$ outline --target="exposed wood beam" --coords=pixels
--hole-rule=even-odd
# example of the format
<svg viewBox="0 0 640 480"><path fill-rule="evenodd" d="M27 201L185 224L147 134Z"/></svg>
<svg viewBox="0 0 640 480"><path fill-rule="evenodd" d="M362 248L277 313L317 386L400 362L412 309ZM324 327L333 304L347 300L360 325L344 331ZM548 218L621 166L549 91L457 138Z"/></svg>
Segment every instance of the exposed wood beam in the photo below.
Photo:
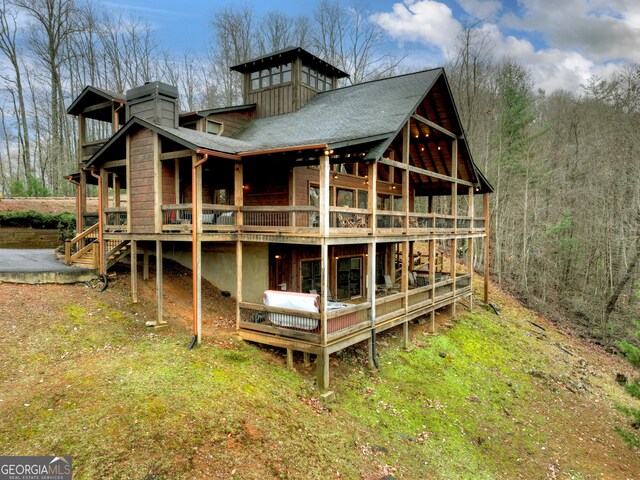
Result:
<svg viewBox="0 0 640 480"><path fill-rule="evenodd" d="M453 138L457 138L457 135L443 127L428 119L416 113L411 117L420 122Z"/></svg>
<svg viewBox="0 0 640 480"><path fill-rule="evenodd" d="M378 161L383 164L384 164L398 168L405 169L423 175L451 182L456 182L459 184L474 187L475 185L471 182L465 180L455 179L450 176L441 174L409 165L410 166L405 165L400 162L384 158Z"/></svg>
<svg viewBox="0 0 640 480"><path fill-rule="evenodd" d="M165 160L181 158L186 157L191 157L193 153L193 151L189 149L183 149L185 150L181 150L163 153L160 156L160 160Z"/></svg>
<svg viewBox="0 0 640 480"><path fill-rule="evenodd" d="M121 159L123 160L116 160L108 161L103 163L102 168L108 169L111 168L121 167L126 166L126 159Z"/></svg>
<svg viewBox="0 0 640 480"><path fill-rule="evenodd" d="M93 111L102 109L107 107L111 108L113 103L112 101L107 101L101 103L89 106L82 110L83 115L84 114Z"/></svg>

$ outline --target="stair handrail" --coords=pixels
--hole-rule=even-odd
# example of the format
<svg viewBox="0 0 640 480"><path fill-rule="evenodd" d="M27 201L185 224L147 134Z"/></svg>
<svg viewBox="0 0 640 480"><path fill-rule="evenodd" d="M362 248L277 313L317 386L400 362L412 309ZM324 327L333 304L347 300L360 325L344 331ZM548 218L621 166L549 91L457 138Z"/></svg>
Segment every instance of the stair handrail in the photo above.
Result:
<svg viewBox="0 0 640 480"><path fill-rule="evenodd" d="M72 261L72 256L71 251L73 247L93 233L98 229L99 225L95 224L69 240L65 240L65 264L70 265Z"/></svg>

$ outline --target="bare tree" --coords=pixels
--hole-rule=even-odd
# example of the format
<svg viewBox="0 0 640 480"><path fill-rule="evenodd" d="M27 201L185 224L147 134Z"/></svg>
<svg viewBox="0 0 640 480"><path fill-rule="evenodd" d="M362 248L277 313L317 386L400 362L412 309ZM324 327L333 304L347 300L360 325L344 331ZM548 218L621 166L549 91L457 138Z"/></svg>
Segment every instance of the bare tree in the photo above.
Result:
<svg viewBox="0 0 640 480"><path fill-rule="evenodd" d="M32 174L31 155L30 148L29 125L25 104L24 92L22 82L22 74L16 37L18 31L16 19L17 12L6 0L2 0L2 6L0 12L0 49L11 65L13 70L10 75L2 74L3 80L13 86L12 91L12 96L17 99L17 108L15 108L15 112L18 123L19 138L22 152L21 158L26 180Z"/></svg>

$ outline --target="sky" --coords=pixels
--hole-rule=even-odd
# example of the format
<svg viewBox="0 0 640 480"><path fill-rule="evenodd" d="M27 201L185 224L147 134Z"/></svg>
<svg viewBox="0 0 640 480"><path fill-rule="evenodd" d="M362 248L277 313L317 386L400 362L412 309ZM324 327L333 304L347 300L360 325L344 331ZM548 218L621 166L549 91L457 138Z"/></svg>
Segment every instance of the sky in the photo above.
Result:
<svg viewBox="0 0 640 480"><path fill-rule="evenodd" d="M623 63L640 63L640 0L400 0L360 0L360 4L366 6L370 20L376 23L387 33L389 49L407 50L407 63L416 69L444 65L453 54L458 33L467 26L474 25L487 41L495 58L512 57L530 69L536 87L551 92L560 89L578 92L591 76L605 77ZM151 23L164 47L178 51L193 48L194 32L207 32L214 10L236 2L225 0L99 0L103 5L128 10ZM259 14L273 9L293 16L307 14L311 15L318 2L310 0L263 0L259 2L244 1Z"/></svg>

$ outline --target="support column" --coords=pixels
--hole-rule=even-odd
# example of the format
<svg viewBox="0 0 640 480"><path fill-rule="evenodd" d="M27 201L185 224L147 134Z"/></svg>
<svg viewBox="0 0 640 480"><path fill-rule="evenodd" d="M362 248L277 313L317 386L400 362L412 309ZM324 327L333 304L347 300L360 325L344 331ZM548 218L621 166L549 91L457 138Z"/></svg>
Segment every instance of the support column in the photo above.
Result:
<svg viewBox="0 0 640 480"><path fill-rule="evenodd" d="M377 162L370 162L368 169L368 207L371 212L371 227L373 235L375 238L377 227L377 170L378 166Z"/></svg>
<svg viewBox="0 0 640 480"><path fill-rule="evenodd" d="M467 255L467 267L470 278L469 279L471 290L469 296L469 310L473 310L473 289L474 267L474 237L469 237L467 240L468 244ZM475 220L474 191L473 187L469 187L468 196L468 200L469 210L468 215L470 218L470 226L472 232L475 228L474 224Z"/></svg>
<svg viewBox="0 0 640 480"><path fill-rule="evenodd" d="M156 242L156 292L157 314L157 325L161 324L166 323L163 319L163 263L162 258L163 254L162 247L162 243L159 239Z"/></svg>
<svg viewBox="0 0 640 480"><path fill-rule="evenodd" d="M490 234L489 211L489 193L484 193L483 198L485 222L485 258L484 281L484 301L487 305L490 301L489 283L490 279Z"/></svg>
<svg viewBox="0 0 640 480"><path fill-rule="evenodd" d="M456 280L457 274L457 270L456 268L457 264L456 260L457 254L457 238L453 238L450 242L451 255L450 264L450 270L452 281L453 302L452 307L452 316L455 317L456 316L457 298L456 300L457 290Z"/></svg>
<svg viewBox="0 0 640 480"><path fill-rule="evenodd" d="M431 291L432 305L434 305L436 301L435 275L436 261L436 240L432 238L429 242L429 283L431 287ZM432 309L431 313L432 333L435 333L435 309Z"/></svg>
<svg viewBox="0 0 640 480"><path fill-rule="evenodd" d="M144 282L149 280L149 251L146 245L143 249L143 278Z"/></svg>
<svg viewBox="0 0 640 480"><path fill-rule="evenodd" d="M236 244L236 330L238 330L240 326L241 315L240 304L242 302L243 296L242 288L243 284L243 247L241 241L237 241Z"/></svg>
<svg viewBox="0 0 640 480"><path fill-rule="evenodd" d="M327 348L322 348L318 354L316 360L316 364L317 384L319 391L324 392L329 388L329 354Z"/></svg>
<svg viewBox="0 0 640 480"><path fill-rule="evenodd" d="M329 382L329 354L326 348L327 338L327 307L329 288L328 284L329 280L329 269L328 246L323 238L321 248L321 302L320 311L321 315L320 324L320 339L322 347L316 359L318 389L323 392L328 388ZM326 165L328 168L328 156ZM321 194L321 204L322 202L322 192ZM321 225L322 223L322 214L321 216Z"/></svg>
<svg viewBox="0 0 640 480"><path fill-rule="evenodd" d="M202 264L202 241L198 238L196 242L196 271L195 294L196 304L194 307L196 310L196 321L197 343L200 346L202 339Z"/></svg>
<svg viewBox="0 0 640 480"><path fill-rule="evenodd" d="M319 180L319 185L320 193L319 197L320 204L319 208L320 226L320 235L324 237L329 236L330 222L330 172L329 155L324 155L320 157Z"/></svg>
<svg viewBox="0 0 640 480"><path fill-rule="evenodd" d="M377 258L375 241L373 241L367 245L368 273L367 279L368 281L368 300L371 304L369 312L369 318L372 330L375 329L376 309L376 266ZM368 357L369 368L372 369L375 367L373 356L373 350L372 339L370 336L368 343Z"/></svg>
<svg viewBox="0 0 640 480"><path fill-rule="evenodd" d="M236 225L243 225L243 214L242 210L243 202L244 191L243 176L243 164L239 162L235 164L234 175L234 205L237 209L236 214Z"/></svg>
<svg viewBox="0 0 640 480"><path fill-rule="evenodd" d="M131 287L132 303L138 303L138 299L137 276L138 278L137 269L137 240L131 240L130 246L131 276Z"/></svg>

